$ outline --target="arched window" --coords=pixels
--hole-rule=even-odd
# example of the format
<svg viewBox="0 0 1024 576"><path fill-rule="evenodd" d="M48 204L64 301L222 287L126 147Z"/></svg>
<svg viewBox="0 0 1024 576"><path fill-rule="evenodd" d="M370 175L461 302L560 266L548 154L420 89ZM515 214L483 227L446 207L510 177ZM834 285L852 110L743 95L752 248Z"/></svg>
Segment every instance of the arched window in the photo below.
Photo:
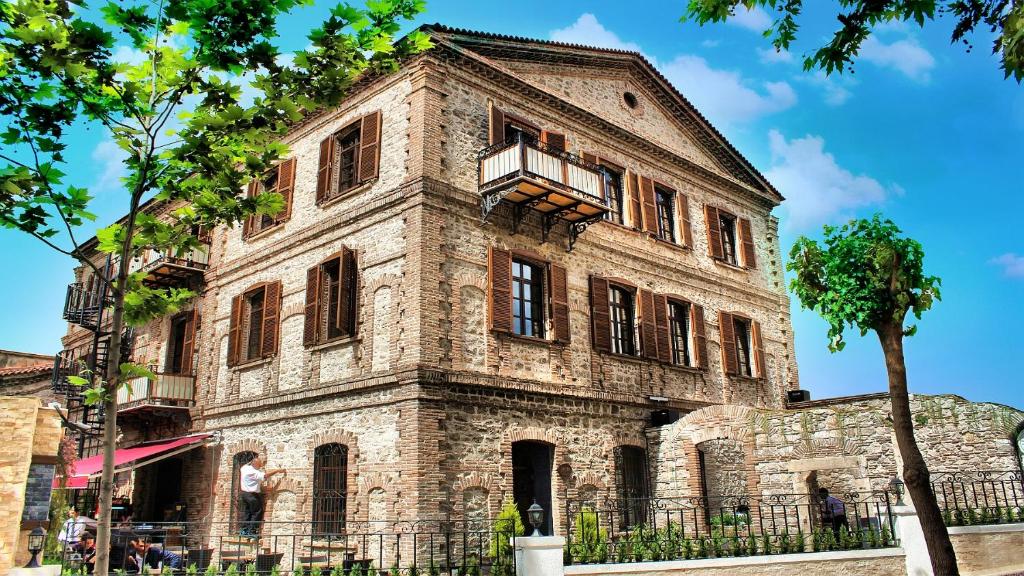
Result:
<svg viewBox="0 0 1024 576"><path fill-rule="evenodd" d="M240 478L241 468L252 461L258 454L252 451L243 451L234 455L232 461L231 493L230 510L231 510L229 519L231 532L235 533L239 531L242 511L239 501L240 497Z"/></svg>
<svg viewBox="0 0 1024 576"><path fill-rule="evenodd" d="M348 449L345 445L334 443L319 446L315 449L314 458L313 503L313 532L319 534L339 534L344 530L346 513Z"/></svg>

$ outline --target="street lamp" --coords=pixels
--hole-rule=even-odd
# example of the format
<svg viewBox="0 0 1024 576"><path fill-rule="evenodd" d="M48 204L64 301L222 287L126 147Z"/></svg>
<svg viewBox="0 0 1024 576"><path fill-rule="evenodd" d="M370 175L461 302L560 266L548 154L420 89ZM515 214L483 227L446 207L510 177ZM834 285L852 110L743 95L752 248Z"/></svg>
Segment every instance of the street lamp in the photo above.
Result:
<svg viewBox="0 0 1024 576"><path fill-rule="evenodd" d="M538 537L543 536L539 529L544 520L544 509L534 501L533 503L527 510L528 518L535 531L529 537Z"/></svg>
<svg viewBox="0 0 1024 576"><path fill-rule="evenodd" d="M905 505L902 498L904 490L904 483L899 477L895 476L889 481L889 488L896 496L896 505Z"/></svg>
<svg viewBox="0 0 1024 576"><path fill-rule="evenodd" d="M26 564L25 568L39 568L38 555L43 550L46 532L42 527L36 526L30 533L28 537L28 549L32 556L28 564Z"/></svg>

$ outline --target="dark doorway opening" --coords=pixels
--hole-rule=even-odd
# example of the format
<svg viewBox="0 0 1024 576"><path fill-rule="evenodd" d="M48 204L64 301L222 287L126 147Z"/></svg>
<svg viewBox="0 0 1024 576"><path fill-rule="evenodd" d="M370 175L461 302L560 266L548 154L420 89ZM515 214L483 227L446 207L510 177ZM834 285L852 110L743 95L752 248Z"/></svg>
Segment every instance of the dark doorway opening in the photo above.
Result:
<svg viewBox="0 0 1024 576"><path fill-rule="evenodd" d="M533 531L529 521L527 511L534 501L544 509L544 522L540 529L545 535L552 536L552 494L551 483L554 447L547 443L531 441L520 441L512 444L513 489L513 497L518 509L527 535Z"/></svg>
<svg viewBox="0 0 1024 576"><path fill-rule="evenodd" d="M177 512L182 500L182 460L178 458L169 458L146 466L149 475L148 492L144 497L145 501L145 510L143 515L136 519L151 522L171 522L177 519Z"/></svg>

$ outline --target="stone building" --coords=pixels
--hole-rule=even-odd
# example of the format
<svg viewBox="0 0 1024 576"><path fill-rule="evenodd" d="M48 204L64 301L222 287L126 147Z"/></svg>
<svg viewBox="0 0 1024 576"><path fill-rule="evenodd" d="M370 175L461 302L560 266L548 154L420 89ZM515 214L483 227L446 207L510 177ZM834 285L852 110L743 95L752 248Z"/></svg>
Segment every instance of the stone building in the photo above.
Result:
<svg viewBox="0 0 1024 576"><path fill-rule="evenodd" d="M45 403L61 399L53 390L51 384L51 375L54 363L54 356L6 350L0 350L0 396L33 396L39 398Z"/></svg>
<svg viewBox="0 0 1024 576"><path fill-rule="evenodd" d="M150 252L136 262L154 285L191 285L201 292L190 308L133 333L133 359L156 365L159 379L122 390L122 444L186 438L190 449L122 476L120 489L139 519L162 519L184 504L189 519L226 524L234 520L237 469L255 453L266 454L269 467L288 470L268 499L267 519L339 527L346 523L439 517L493 518L506 498L524 508L535 500L548 510L549 529L562 525L565 501L603 492L631 496L792 490L795 477L809 487L812 462L789 469L792 460L838 459L816 476L842 486L868 487L897 473L880 398L861 399L840 411L827 405L787 406L787 393L799 387L774 209L784 198L662 75L637 54L428 26L435 45L390 76L362 80L336 110L300 122L286 136L290 156L248 191L277 190L288 200L283 213L208 233L209 250L175 258ZM64 340L65 358L88 358L104 339L93 273L79 270L65 314L73 324ZM1020 412L1010 410L1000 425L986 423L1006 441L991 446L992 466L1011 466Z"/></svg>

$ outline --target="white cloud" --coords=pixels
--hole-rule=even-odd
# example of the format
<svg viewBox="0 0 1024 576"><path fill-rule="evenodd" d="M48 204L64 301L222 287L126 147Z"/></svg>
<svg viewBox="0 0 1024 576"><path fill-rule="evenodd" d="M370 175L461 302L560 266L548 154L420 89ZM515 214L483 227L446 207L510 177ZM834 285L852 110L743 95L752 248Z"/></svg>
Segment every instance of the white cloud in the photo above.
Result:
<svg viewBox="0 0 1024 576"><path fill-rule="evenodd" d="M113 191L122 187L121 179L128 174L124 162L128 154L112 140L104 140L92 151L91 158L95 163L98 174L95 181L90 187L90 192L94 194Z"/></svg>
<svg viewBox="0 0 1024 576"><path fill-rule="evenodd" d="M832 154L825 151L825 140L819 136L809 135L787 141L784 135L777 130L771 130L769 134L772 165L765 175L787 199L782 206L784 227L792 231L804 230L851 216L851 212L858 208L884 202L888 195L901 193L903 189L893 185L884 186L875 179L863 174L855 175L838 164Z"/></svg>
<svg viewBox="0 0 1024 576"><path fill-rule="evenodd" d="M1006 253L1002 255L992 259L988 262L1002 268L1005 276L1013 278L1024 278L1024 256L1013 253Z"/></svg>
<svg viewBox="0 0 1024 576"><path fill-rule="evenodd" d="M764 31L772 25L772 19L764 10L756 6L750 9L741 5L736 7L734 14L727 19L727 22L759 33Z"/></svg>
<svg viewBox="0 0 1024 576"><path fill-rule="evenodd" d="M703 113L716 123L729 124L748 121L761 116L786 110L797 103L797 94L787 82L763 82L759 86L745 79L738 71L714 69L702 57L691 55L680 55L663 67L661 72Z"/></svg>
<svg viewBox="0 0 1024 576"><path fill-rule="evenodd" d="M720 40L714 39L706 39L701 42L701 46L705 48L716 48L721 44Z"/></svg>
<svg viewBox="0 0 1024 576"><path fill-rule="evenodd" d="M820 70L811 75L804 73L795 76L796 80L819 89L822 93L825 104L835 107L843 105L853 94L848 88L856 84L856 80L849 76L845 76L838 74L826 75L824 71Z"/></svg>
<svg viewBox="0 0 1024 576"><path fill-rule="evenodd" d="M783 50L779 51L773 48L756 48L760 62L768 64L777 63L791 63L794 59L792 53L787 50Z"/></svg>
<svg viewBox="0 0 1024 576"><path fill-rule="evenodd" d="M638 44L623 41L614 33L606 29L592 13L584 13L571 25L565 28L553 30L550 34L550 39L557 42L576 44L613 49L642 52Z"/></svg>
<svg viewBox="0 0 1024 576"><path fill-rule="evenodd" d="M912 37L906 37L888 44L873 35L864 40L859 52L859 57L880 67L893 69L903 74L910 79L917 82L926 83L930 80L930 71L935 67L935 58Z"/></svg>

